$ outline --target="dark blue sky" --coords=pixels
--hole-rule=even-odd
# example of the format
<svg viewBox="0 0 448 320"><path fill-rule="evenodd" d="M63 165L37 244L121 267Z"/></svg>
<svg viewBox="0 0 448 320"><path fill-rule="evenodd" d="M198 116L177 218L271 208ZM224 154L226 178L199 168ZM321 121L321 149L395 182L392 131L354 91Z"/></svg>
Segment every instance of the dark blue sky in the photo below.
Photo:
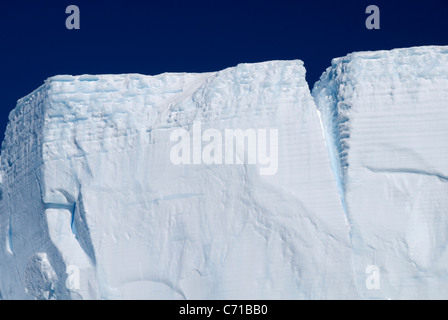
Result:
<svg viewBox="0 0 448 320"><path fill-rule="evenodd" d="M314 0L310 1L290 0L255 1L241 0L176 1L172 0L152 1L134 0L118 1L90 0L26 1L1 1L0 8L0 58L1 64L0 137L2 141L7 121L7 117L18 99L40 86L47 77L59 74L139 73L152 75L164 72L196 72L215 71L244 62L255 62L278 59L302 59L307 69L307 78L311 86L329 65L331 59L354 51L388 49L421 45L448 45L448 0L405 1L401 0ZM365 26L365 8L371 4L377 5L381 11L381 30L367 30ZM67 30L65 26L65 8L72 4L77 5L81 12L81 30Z"/></svg>

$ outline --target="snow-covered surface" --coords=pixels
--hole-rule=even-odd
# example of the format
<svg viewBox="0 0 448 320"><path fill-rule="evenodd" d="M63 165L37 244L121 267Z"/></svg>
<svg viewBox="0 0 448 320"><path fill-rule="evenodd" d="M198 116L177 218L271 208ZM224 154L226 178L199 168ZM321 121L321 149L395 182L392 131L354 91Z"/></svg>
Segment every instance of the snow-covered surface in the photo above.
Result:
<svg viewBox="0 0 448 320"><path fill-rule="evenodd" d="M2 147L0 181L0 299L234 299L419 298L448 297L447 284L448 174L448 47L422 47L389 51L356 53L334 60L310 94L302 61L297 60L244 64L218 72L196 74L56 76L48 79L43 86L19 101L10 118ZM170 151L174 144L169 135L176 129L184 128L191 133L196 122L201 122L202 129L278 129L278 171L273 175L259 175L258 165L172 164ZM371 290L366 287L366 268L370 265L378 266L381 276L380 288Z"/></svg>

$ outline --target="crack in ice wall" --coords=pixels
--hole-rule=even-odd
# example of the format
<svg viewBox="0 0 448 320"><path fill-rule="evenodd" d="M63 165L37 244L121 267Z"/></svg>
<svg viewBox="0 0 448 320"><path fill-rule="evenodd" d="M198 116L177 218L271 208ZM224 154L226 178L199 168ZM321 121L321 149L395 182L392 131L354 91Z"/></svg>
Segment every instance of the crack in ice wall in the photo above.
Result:
<svg viewBox="0 0 448 320"><path fill-rule="evenodd" d="M345 197L345 189L344 174L348 166L347 156L349 147L348 140L350 136L348 124L349 118L339 111L338 91L341 85L341 80L336 75L341 73L342 68L337 68L336 71L329 67L321 77L319 81L315 84L311 93L314 99L319 117L322 133L327 151L329 156L333 176L337 186L346 224L348 228L348 235L350 239L351 247L353 247L353 232L350 214L347 208ZM351 257L353 275L356 275L356 268L354 264L354 255L352 250ZM344 104L345 111L350 108L349 104ZM358 284L356 281L357 293L359 294Z"/></svg>

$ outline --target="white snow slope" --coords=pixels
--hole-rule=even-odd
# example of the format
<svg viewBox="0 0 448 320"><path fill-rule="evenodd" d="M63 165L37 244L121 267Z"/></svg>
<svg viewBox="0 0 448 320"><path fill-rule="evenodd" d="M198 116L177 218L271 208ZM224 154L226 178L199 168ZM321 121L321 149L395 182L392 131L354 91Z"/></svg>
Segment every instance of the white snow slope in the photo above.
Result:
<svg viewBox="0 0 448 320"><path fill-rule="evenodd" d="M422 47L389 51L355 53L335 60L310 94L302 61L276 61L241 65L218 72L198 74L56 76L48 79L43 86L21 100L11 114L1 151L0 236L0 299L218 299L447 298L448 262L446 251L448 222L447 182L448 178L448 125L448 47ZM208 128L223 134L228 129L278 130L278 143L268 143L270 152L278 148L278 169L271 175L259 174L264 163L248 161L250 142L245 145L246 151L237 150L234 163L243 158L243 164L210 164L195 160L194 149L198 140L192 139L192 164L174 164L170 155L177 142L170 139L174 129L185 128L192 136L199 122L203 134ZM378 267L380 288L368 289L366 269L370 264ZM210 142L203 136L202 147Z"/></svg>

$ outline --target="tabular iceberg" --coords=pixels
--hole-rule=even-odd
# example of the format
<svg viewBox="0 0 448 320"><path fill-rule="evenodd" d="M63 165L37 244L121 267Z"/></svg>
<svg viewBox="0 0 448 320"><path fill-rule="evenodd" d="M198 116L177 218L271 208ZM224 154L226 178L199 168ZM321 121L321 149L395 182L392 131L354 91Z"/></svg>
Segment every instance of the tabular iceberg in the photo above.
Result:
<svg viewBox="0 0 448 320"><path fill-rule="evenodd" d="M11 115L2 146L0 181L0 299L294 299L446 297L446 247L448 156L447 140L448 100L448 47L423 47L389 51L355 53L335 60L311 92L305 79L305 68L300 60L243 64L217 72L197 74L55 76L46 80L43 86L19 101ZM259 174L264 162L251 161L251 135L243 136L243 148L228 148L228 140L221 141L229 129L244 133L277 132L278 137L266 146L258 135L256 148L277 154L274 174ZM192 161L180 163L172 160L174 130L182 130L190 139L191 153L181 153ZM376 265L381 276L379 288L368 289L366 267ZM216 162L204 161L208 144L214 146L211 156ZM236 152L230 162L226 162L228 149ZM217 137L225 146L217 147ZM202 135L196 135L199 123Z"/></svg>

